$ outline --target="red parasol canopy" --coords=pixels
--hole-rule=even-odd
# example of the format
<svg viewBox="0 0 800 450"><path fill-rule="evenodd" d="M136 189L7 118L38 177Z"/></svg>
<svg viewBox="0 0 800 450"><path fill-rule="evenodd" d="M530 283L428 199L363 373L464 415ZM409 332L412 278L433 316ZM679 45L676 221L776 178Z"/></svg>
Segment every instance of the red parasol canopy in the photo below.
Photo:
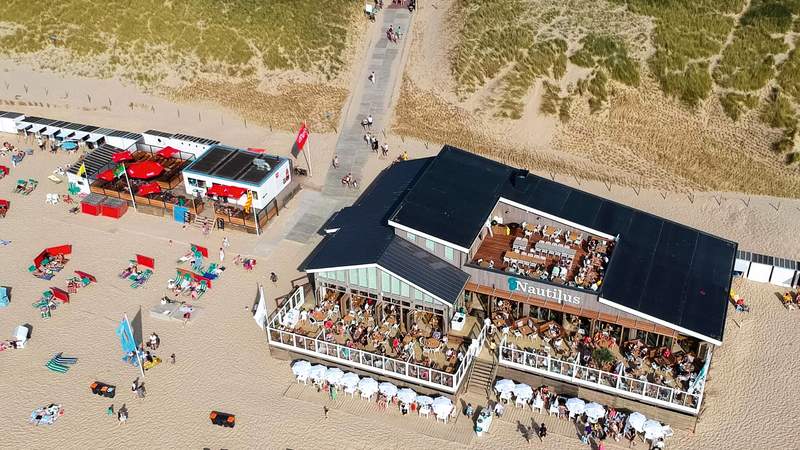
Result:
<svg viewBox="0 0 800 450"><path fill-rule="evenodd" d="M171 158L174 154L179 153L181 152L173 147L167 146L157 152L158 155L167 158Z"/></svg>
<svg viewBox="0 0 800 450"><path fill-rule="evenodd" d="M93 282L97 282L96 278L92 275L85 272L76 270L77 271L73 271L81 278L86 278Z"/></svg>
<svg viewBox="0 0 800 450"><path fill-rule="evenodd" d="M112 156L112 161L115 163L119 163L124 161L128 161L133 159L133 155L128 151L122 151L120 152L114 153Z"/></svg>
<svg viewBox="0 0 800 450"><path fill-rule="evenodd" d="M6 166L0 165L0 172L1 172L7 175L8 174L10 173L9 168Z"/></svg>
<svg viewBox="0 0 800 450"><path fill-rule="evenodd" d="M137 192L138 195L145 196L150 194L159 193L161 192L161 188L157 182L150 182L140 186Z"/></svg>
<svg viewBox="0 0 800 450"><path fill-rule="evenodd" d="M248 151L256 153L265 153L267 150L263 148L247 148Z"/></svg>
<svg viewBox="0 0 800 450"><path fill-rule="evenodd" d="M97 178L105 181L110 182L114 181L115 178L114 171L110 169L105 171L98 174Z"/></svg>
<svg viewBox="0 0 800 450"><path fill-rule="evenodd" d="M155 177L161 174L164 169L162 165L154 161L143 161L130 164L127 168L127 173L130 177L140 179L146 179Z"/></svg>
<svg viewBox="0 0 800 450"><path fill-rule="evenodd" d="M59 300L63 303L69 303L70 299L69 294L65 291L61 289L52 286L51 290L52 292L54 297Z"/></svg>
<svg viewBox="0 0 800 450"><path fill-rule="evenodd" d="M227 197L231 198L238 199L248 191L245 188L215 184L207 190L207 194L222 197Z"/></svg>

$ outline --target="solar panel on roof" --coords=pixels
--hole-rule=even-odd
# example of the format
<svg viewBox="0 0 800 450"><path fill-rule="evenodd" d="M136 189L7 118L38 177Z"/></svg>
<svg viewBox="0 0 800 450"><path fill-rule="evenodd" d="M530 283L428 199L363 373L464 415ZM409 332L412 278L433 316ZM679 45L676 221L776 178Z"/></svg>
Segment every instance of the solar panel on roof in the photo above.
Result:
<svg viewBox="0 0 800 450"><path fill-rule="evenodd" d="M174 136L172 133L168 133L156 130L148 130L143 133L146 134L160 137L169 138L170 138Z"/></svg>
<svg viewBox="0 0 800 450"><path fill-rule="evenodd" d="M100 128L96 126L87 125L80 128L78 131L86 132L89 133L94 132Z"/></svg>
<svg viewBox="0 0 800 450"><path fill-rule="evenodd" d="M199 173L209 174L222 161L233 153L233 149L218 146L212 148L188 168Z"/></svg>

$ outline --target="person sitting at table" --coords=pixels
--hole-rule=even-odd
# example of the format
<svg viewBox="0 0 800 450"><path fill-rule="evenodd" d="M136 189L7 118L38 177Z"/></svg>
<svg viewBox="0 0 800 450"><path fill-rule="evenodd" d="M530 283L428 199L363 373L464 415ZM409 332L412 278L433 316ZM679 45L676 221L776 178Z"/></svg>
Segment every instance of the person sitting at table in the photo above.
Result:
<svg viewBox="0 0 800 450"><path fill-rule="evenodd" d="M450 347L449 346L445 352L445 358L449 360L454 354L456 352Z"/></svg>
<svg viewBox="0 0 800 450"><path fill-rule="evenodd" d="M441 339L442 335L441 331L440 331L437 329L433 331L432 336L435 339Z"/></svg>

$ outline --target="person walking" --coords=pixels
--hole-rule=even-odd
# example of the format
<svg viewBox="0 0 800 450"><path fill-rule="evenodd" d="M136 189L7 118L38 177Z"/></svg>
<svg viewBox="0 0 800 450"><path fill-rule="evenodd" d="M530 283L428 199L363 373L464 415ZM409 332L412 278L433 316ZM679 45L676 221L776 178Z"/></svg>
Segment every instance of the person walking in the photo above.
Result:
<svg viewBox="0 0 800 450"><path fill-rule="evenodd" d="M384 142L385 143L381 145L381 151L382 157L386 157L388 155L389 151L389 147L388 143Z"/></svg>
<svg viewBox="0 0 800 450"><path fill-rule="evenodd" d="M538 434L540 441L543 441L547 434L547 429L545 423L541 423L539 427Z"/></svg>
<svg viewBox="0 0 800 450"><path fill-rule="evenodd" d="M136 393L136 392L138 388L137 380L134 380L131 386L131 392Z"/></svg>
<svg viewBox="0 0 800 450"><path fill-rule="evenodd" d="M323 406L323 408L324 418L326 419L328 418L328 414L329 410L327 407L328 406Z"/></svg>
<svg viewBox="0 0 800 450"><path fill-rule="evenodd" d="M333 168L338 168L339 166L339 162L338 155L334 155L333 157L332 164Z"/></svg>
<svg viewBox="0 0 800 450"><path fill-rule="evenodd" d="M371 128L373 124L373 118L370 113L370 115L368 115L366 121L367 119L367 126L371 131Z"/></svg>
<svg viewBox="0 0 800 450"><path fill-rule="evenodd" d="M223 248L228 248L230 245L228 237L227 236L223 238L222 244Z"/></svg>
<svg viewBox="0 0 800 450"><path fill-rule="evenodd" d="M371 71L371 72L368 77L369 81L374 85L376 82L376 76L374 71ZM42 148L43 150L43 145Z"/></svg>
<svg viewBox="0 0 800 450"><path fill-rule="evenodd" d="M379 143L378 139L373 137L372 140L372 151L374 151L377 155L379 148Z"/></svg>
<svg viewBox="0 0 800 450"><path fill-rule="evenodd" d="M472 417L474 413L474 409L472 404L470 403L469 402L464 412L465 416L470 417Z"/></svg>
<svg viewBox="0 0 800 450"><path fill-rule="evenodd" d="M222 247L220 247L219 250L219 255L220 263L224 262L224 259L225 255L224 251Z"/></svg>
<svg viewBox="0 0 800 450"><path fill-rule="evenodd" d="M273 284L273 285L277 286L278 277L276 273L275 272L271 272L270 275L270 280Z"/></svg>
<svg viewBox="0 0 800 450"><path fill-rule="evenodd" d="M176 360L176 357L174 353L173 352L170 356L171 364L175 364Z"/></svg>
<svg viewBox="0 0 800 450"><path fill-rule="evenodd" d="M113 416L114 414L114 406L112 403L107 409L107 415L109 416Z"/></svg>

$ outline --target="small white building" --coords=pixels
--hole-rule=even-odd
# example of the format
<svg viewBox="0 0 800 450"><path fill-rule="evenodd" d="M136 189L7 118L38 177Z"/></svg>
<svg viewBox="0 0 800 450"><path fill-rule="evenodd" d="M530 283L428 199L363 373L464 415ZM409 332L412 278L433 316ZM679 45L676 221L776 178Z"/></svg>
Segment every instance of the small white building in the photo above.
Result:
<svg viewBox="0 0 800 450"><path fill-rule="evenodd" d="M129 149L142 140L142 134L130 132L126 131L115 130L105 137L105 143L122 150Z"/></svg>
<svg viewBox="0 0 800 450"><path fill-rule="evenodd" d="M196 158L204 154L211 147L219 143L219 141L210 139L192 136L184 134L176 134L155 130L147 130L142 134L144 143L152 146L161 148L169 146L185 153L190 153Z"/></svg>
<svg viewBox="0 0 800 450"><path fill-rule="evenodd" d="M24 119L25 115L20 113L0 111L0 132L12 134L17 134L20 130L18 127L20 121Z"/></svg>
<svg viewBox="0 0 800 450"><path fill-rule="evenodd" d="M205 197L215 192L222 193L227 191L228 195L213 195L216 197L225 198L227 202L241 206L245 205L248 191L253 193L253 207L260 210L269 205L292 181L292 171L290 161L283 157L258 153L222 145L214 145L183 170L184 183L187 193Z"/></svg>

